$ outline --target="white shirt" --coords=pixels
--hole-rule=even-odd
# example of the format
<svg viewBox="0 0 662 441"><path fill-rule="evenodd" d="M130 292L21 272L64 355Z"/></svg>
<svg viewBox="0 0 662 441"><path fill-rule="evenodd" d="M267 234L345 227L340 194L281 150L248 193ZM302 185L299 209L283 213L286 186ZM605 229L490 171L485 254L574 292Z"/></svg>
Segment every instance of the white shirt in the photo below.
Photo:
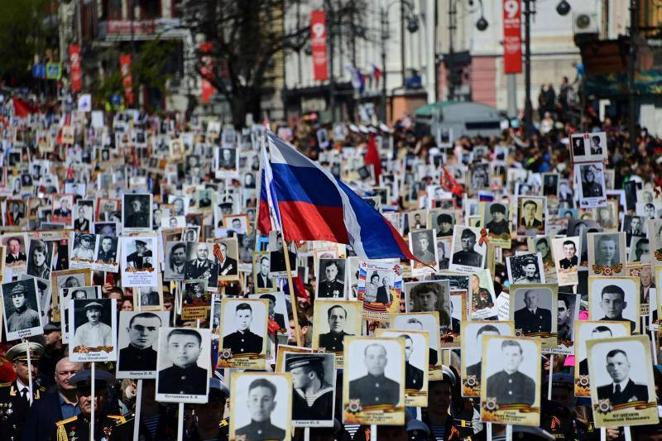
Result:
<svg viewBox="0 0 662 441"><path fill-rule="evenodd" d="M112 346L112 330L110 326L100 322L96 325L93 325L88 322L76 329L74 339L74 346L94 347L105 346Z"/></svg>
<svg viewBox="0 0 662 441"><path fill-rule="evenodd" d="M616 393L616 385L620 385L620 392L622 393L628 384L630 379L629 380L629 377L622 382L618 383L613 383L612 388L613 393Z"/></svg>

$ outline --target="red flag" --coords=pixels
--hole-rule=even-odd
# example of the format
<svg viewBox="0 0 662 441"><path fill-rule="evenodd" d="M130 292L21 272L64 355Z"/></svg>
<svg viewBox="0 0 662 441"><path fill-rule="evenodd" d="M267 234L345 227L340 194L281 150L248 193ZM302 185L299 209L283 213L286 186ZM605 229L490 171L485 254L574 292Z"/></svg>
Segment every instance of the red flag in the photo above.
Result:
<svg viewBox="0 0 662 441"><path fill-rule="evenodd" d="M443 174L441 178L441 184L446 190L450 191L457 196L461 196L464 192L463 186L457 182L455 178L449 173L445 167L443 167Z"/></svg>
<svg viewBox="0 0 662 441"><path fill-rule="evenodd" d="M379 178L381 174L381 162L379 154L377 149L376 136L375 134L370 134L367 146L367 152L365 158L365 163L373 165L374 173L376 182L379 183Z"/></svg>
<svg viewBox="0 0 662 441"><path fill-rule="evenodd" d="M26 101L18 97L14 97L13 99L14 112L15 116L19 117L24 118L33 113L37 113L37 109L36 109Z"/></svg>

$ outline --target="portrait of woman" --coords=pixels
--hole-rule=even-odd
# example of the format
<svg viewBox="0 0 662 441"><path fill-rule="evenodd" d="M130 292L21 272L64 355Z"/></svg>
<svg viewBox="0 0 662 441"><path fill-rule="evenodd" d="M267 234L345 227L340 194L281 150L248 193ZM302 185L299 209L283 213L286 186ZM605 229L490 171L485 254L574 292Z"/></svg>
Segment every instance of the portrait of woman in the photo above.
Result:
<svg viewBox="0 0 662 441"><path fill-rule="evenodd" d="M48 246L42 240L31 240L30 245L28 266L27 270L28 274L43 279L50 279L50 274L51 258Z"/></svg>

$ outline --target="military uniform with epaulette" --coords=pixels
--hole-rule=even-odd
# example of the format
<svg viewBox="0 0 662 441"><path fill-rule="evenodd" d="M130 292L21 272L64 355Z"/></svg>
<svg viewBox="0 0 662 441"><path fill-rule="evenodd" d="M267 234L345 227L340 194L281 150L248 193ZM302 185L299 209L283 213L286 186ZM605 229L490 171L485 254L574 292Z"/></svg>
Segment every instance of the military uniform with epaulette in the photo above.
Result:
<svg viewBox="0 0 662 441"><path fill-rule="evenodd" d="M21 441L23 428L30 408L29 394L29 390L22 394L18 382L13 382L0 385L0 441ZM46 389L33 384L33 400L39 400Z"/></svg>
<svg viewBox="0 0 662 441"><path fill-rule="evenodd" d="M108 415L98 418L95 424L95 440L108 441L131 439L133 430L128 430L127 420L122 415ZM79 415L57 422L55 435L51 441L82 441L89 440L90 436L90 420L83 415ZM128 437L122 436L122 433L128 434L130 432Z"/></svg>

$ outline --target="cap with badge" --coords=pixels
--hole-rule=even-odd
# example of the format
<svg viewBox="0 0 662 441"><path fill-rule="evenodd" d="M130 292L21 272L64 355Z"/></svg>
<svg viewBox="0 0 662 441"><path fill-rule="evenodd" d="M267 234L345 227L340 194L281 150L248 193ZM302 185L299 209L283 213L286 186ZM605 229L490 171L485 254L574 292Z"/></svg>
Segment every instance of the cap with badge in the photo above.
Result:
<svg viewBox="0 0 662 441"><path fill-rule="evenodd" d="M142 247L146 246L146 242L142 240L135 240L135 245L138 246L144 246Z"/></svg>
<svg viewBox="0 0 662 441"><path fill-rule="evenodd" d="M288 355L286 362L286 370L288 372L300 367L306 367L323 366L325 359L325 355L317 354L302 354L300 355Z"/></svg>
<svg viewBox="0 0 662 441"><path fill-rule="evenodd" d="M17 285L12 288L10 292L10 296L20 295L24 295L26 293L26 289L24 285L20 283L17 284Z"/></svg>
<svg viewBox="0 0 662 441"><path fill-rule="evenodd" d="M30 352L30 357L31 361L39 360L44 353L44 346L38 343L34 342L23 342L16 345L9 349L5 355L6 358L11 361L27 361L28 355L28 349Z"/></svg>

